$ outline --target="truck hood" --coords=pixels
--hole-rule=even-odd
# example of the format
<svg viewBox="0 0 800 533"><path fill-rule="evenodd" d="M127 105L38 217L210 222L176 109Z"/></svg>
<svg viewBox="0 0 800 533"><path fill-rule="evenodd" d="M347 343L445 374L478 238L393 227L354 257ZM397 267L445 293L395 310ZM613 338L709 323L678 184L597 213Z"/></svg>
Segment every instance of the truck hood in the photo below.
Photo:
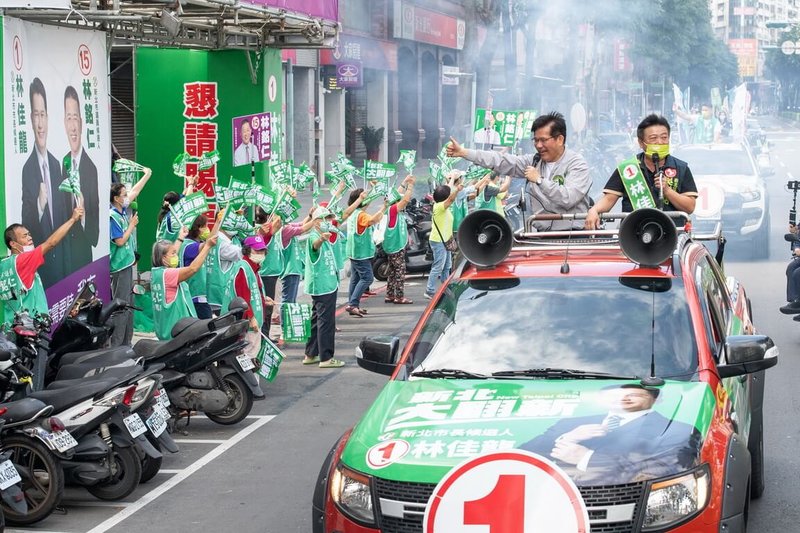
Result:
<svg viewBox="0 0 800 533"><path fill-rule="evenodd" d="M566 471L577 485L615 484L646 480L684 471L698 464L700 449L710 426L716 404L712 391L707 383L669 381L658 389L656 401L647 409L653 394L638 388L638 381L579 380L474 380L419 379L411 381L390 381L352 432L341 457L343 463L354 470L396 481L436 483L454 466L471 457L487 452L519 448L539 454L553 461ZM570 442L572 459L564 460L552 455L556 439ZM630 398L644 393L644 402L636 412Z"/></svg>

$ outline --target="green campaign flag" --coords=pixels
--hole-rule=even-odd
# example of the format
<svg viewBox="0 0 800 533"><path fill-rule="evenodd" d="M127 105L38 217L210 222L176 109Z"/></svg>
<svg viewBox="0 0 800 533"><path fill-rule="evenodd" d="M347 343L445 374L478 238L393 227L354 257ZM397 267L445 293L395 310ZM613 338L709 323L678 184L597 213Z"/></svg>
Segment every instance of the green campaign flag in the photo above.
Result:
<svg viewBox="0 0 800 533"><path fill-rule="evenodd" d="M378 198L386 196L389 192L391 187L389 183L385 181L377 181L374 186L370 189L362 203L363 206Z"/></svg>
<svg viewBox="0 0 800 533"><path fill-rule="evenodd" d="M128 159L120 158L115 161L112 168L115 173L132 172L143 172L145 168L144 166Z"/></svg>
<svg viewBox="0 0 800 533"><path fill-rule="evenodd" d="M280 350L267 336L262 333L262 344L257 359L259 366L257 372L260 375L266 380L272 382L277 375L280 365L285 358L285 356Z"/></svg>
<svg viewBox="0 0 800 533"><path fill-rule="evenodd" d="M310 335L311 329L311 307L309 304L295 303L283 303L281 306L282 328L283 338L285 342L300 343L305 343Z"/></svg>
<svg viewBox="0 0 800 533"><path fill-rule="evenodd" d="M433 184L440 184L444 182L445 178L443 168L432 160L429 163L430 174Z"/></svg>
<svg viewBox="0 0 800 533"><path fill-rule="evenodd" d="M218 185L214 188L215 192L215 198L216 202L220 205L227 205L234 201L237 196L237 191L229 187L227 187L220 185Z"/></svg>
<svg viewBox="0 0 800 533"><path fill-rule="evenodd" d="M491 170L475 165L473 165L468 168L463 178L463 182L466 183L476 180L480 180L482 178L487 174L491 172Z"/></svg>
<svg viewBox="0 0 800 533"><path fill-rule="evenodd" d="M177 156L174 160L172 165L174 174L180 177L186 178L186 167L187 163L191 162L191 158L188 153L184 152Z"/></svg>
<svg viewBox="0 0 800 533"><path fill-rule="evenodd" d="M280 161L276 160L271 160L269 166L270 185L273 190L278 190L282 187L291 186L291 184L293 173L293 165L291 160Z"/></svg>
<svg viewBox="0 0 800 533"><path fill-rule="evenodd" d="M397 162L398 165L402 165L405 169L408 174L412 174L416 163L416 150L400 150L400 156Z"/></svg>
<svg viewBox="0 0 800 533"><path fill-rule="evenodd" d="M303 191L312 183L316 180L316 175L306 163L304 163L298 167L294 167L294 171L292 179L292 186L297 191Z"/></svg>
<svg viewBox="0 0 800 533"><path fill-rule="evenodd" d="M138 172L131 172L125 171L123 172L118 172L117 175L121 183L122 183L129 188L133 186L138 180Z"/></svg>
<svg viewBox="0 0 800 533"><path fill-rule="evenodd" d="M70 154L67 154L63 160L63 165L67 170L67 175L59 186L59 191L72 193L75 197L81 195L80 184L79 170L72 165L72 159Z"/></svg>
<svg viewBox="0 0 800 533"><path fill-rule="evenodd" d="M253 231L253 227L245 217L230 209L230 212L226 212L222 222L222 229L228 232L235 233L246 236L250 235Z"/></svg>
<svg viewBox="0 0 800 533"><path fill-rule="evenodd" d="M365 183L365 189L368 183L383 183L388 184L395 175L396 173L396 169L395 165L369 160L364 160L363 175Z"/></svg>
<svg viewBox="0 0 800 533"><path fill-rule="evenodd" d="M198 216L208 211L208 207L205 195L201 190L192 194L183 197L176 203L170 209L174 217L179 221L182 226L190 227Z"/></svg>
<svg viewBox="0 0 800 533"><path fill-rule="evenodd" d="M220 159L220 155L218 150L213 150L213 151L202 154L198 161L198 169L202 171L211 169Z"/></svg>
<svg viewBox="0 0 800 533"><path fill-rule="evenodd" d="M403 194L401 194L395 187L391 187L388 191L386 195L387 205L391 205L399 201L403 198Z"/></svg>
<svg viewBox="0 0 800 533"><path fill-rule="evenodd" d="M345 185L345 190L351 190L356 188L356 183L354 177L356 173L351 171L348 169L342 169L338 171L328 172L324 173L331 184L331 192L333 192L340 182L344 181Z"/></svg>
<svg viewBox="0 0 800 533"><path fill-rule="evenodd" d="M275 208L274 213L281 218L284 223L287 223L297 218L301 205L296 199L290 196L285 196L280 205Z"/></svg>
<svg viewBox="0 0 800 533"><path fill-rule="evenodd" d="M256 184L250 187L245 193L243 198L245 205L258 206L266 213L270 213L275 206L277 199L261 185Z"/></svg>
<svg viewBox="0 0 800 533"><path fill-rule="evenodd" d="M453 169L454 165L458 162L459 158L450 157L446 155L447 149L448 144L444 144L441 149L437 157L441 163L442 172L445 174Z"/></svg>

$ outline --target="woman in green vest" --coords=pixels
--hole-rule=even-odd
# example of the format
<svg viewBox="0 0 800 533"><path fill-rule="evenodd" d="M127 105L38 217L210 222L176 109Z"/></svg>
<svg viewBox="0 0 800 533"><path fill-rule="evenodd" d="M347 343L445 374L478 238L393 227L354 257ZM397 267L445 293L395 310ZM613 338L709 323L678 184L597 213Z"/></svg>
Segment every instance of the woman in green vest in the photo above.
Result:
<svg viewBox="0 0 800 533"><path fill-rule="evenodd" d="M218 235L218 244L211 249L206 260L207 289L206 294L209 305L217 310L221 309L225 291L231 280L234 265L242 258L241 247L235 244L225 231L220 228ZM215 227L220 225L225 210L223 209L217 215L217 223Z"/></svg>
<svg viewBox="0 0 800 533"><path fill-rule="evenodd" d="M180 266L185 267L189 266L199 254L200 249L211 234L208 224L208 218L204 215L199 215L193 223L186 237L183 241L178 236L177 241L180 245L178 253ZM198 318L203 319L212 319L212 311L207 298L207 269L205 265L202 269L188 280L188 284L194 307Z"/></svg>
<svg viewBox="0 0 800 533"><path fill-rule="evenodd" d="M488 182L482 187L478 191L475 201L476 210L483 209L487 209L492 210L505 217L505 214L502 203L510 186L510 177L506 176L502 183L499 182L497 173L492 172Z"/></svg>
<svg viewBox="0 0 800 533"><path fill-rule="evenodd" d="M226 313L230 301L235 297L242 297L248 304L248 309L243 313L243 318L249 320L251 331L261 331L268 336L269 325L266 310L275 304L271 298L265 297L258 272L267 255L267 246L262 236L255 235L244 238L242 249L243 257L235 266L231 284L229 284L222 310Z"/></svg>
<svg viewBox="0 0 800 533"><path fill-rule="evenodd" d="M303 365L317 364L321 368L338 368L344 366L344 362L334 358L335 340L335 320L336 302L339 284L338 271L330 241L333 217L328 209L319 206L313 214L314 226L306 241L304 288L306 293L312 297L311 333L306 345Z"/></svg>
<svg viewBox="0 0 800 533"><path fill-rule="evenodd" d="M267 245L265 258L259 269L264 295L273 302L276 295L276 286L283 269L283 259L280 232L282 221L279 216L270 216L258 207L255 217L256 224L260 224L258 231ZM272 318L273 305L268 305L264 312L268 322L265 333L268 337Z"/></svg>
<svg viewBox="0 0 800 533"><path fill-rule="evenodd" d="M187 179L185 189L181 195L171 190L165 194L162 201L162 205L157 218L157 228L156 241L163 240L168 240L174 243L178 237L180 229L180 223L176 223L172 221L172 214L170 208L176 204L181 198L194 192L197 180L197 176L192 176Z"/></svg>
<svg viewBox="0 0 800 533"><path fill-rule="evenodd" d="M305 250L304 245L305 234L313 228L312 212L301 222L290 223L283 226L278 233L283 267L280 275L282 288L281 297L281 303L295 303L297 296L300 280L304 271Z"/></svg>
<svg viewBox="0 0 800 533"><path fill-rule="evenodd" d="M121 183L111 184L110 197L110 265L112 299L121 299L133 306L133 268L136 258L135 229L138 223L138 214L128 214L128 207L138 196L152 174L150 168L145 168L142 178L128 191L127 187ZM130 308L117 312L114 321L114 328L111 339L111 346L118 346L124 344L130 344L133 336L133 314Z"/></svg>
<svg viewBox="0 0 800 533"><path fill-rule="evenodd" d="M373 226L381 220L386 210L386 203L382 205L379 211L371 215L366 212L368 205L362 204L365 197L365 191L360 188L352 191L349 198L349 209L355 206L347 220L347 238L346 245L347 257L350 261L351 269L348 303L345 309L351 316L362 317L366 314L366 310L360 308L360 299L374 279L372 268L372 260L375 254L375 245L372 238Z"/></svg>
<svg viewBox="0 0 800 533"><path fill-rule="evenodd" d="M167 240L158 241L153 245L151 279L151 295L153 303L153 317L154 327L157 337L161 340L167 340L171 338L171 331L175 324L182 318L197 316L191 297L188 280L204 268L204 262L211 248L215 246L217 238L217 234L213 232L200 248L198 255L189 266L179 267L178 246Z"/></svg>
<svg viewBox="0 0 800 533"><path fill-rule="evenodd" d="M412 196L415 182L415 178L409 174L398 188L398 194L390 198L390 202L396 200L390 204L387 216L388 217L382 246L388 257L388 263L389 267L387 281L386 303L403 304L412 304L412 300L404 297L404 285L406 270L406 247L408 243L408 237L407 224L404 211Z"/></svg>

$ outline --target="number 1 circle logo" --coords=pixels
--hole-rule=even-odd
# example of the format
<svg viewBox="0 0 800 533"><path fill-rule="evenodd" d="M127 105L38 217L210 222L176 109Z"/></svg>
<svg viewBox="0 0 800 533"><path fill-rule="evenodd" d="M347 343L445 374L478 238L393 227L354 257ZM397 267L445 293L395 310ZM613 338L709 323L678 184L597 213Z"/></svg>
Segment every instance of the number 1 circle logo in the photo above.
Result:
<svg viewBox="0 0 800 533"><path fill-rule="evenodd" d="M410 449L409 442L398 439L396 440L391 440L379 443L373 446L368 450L366 459L368 464L374 469L378 469L383 468L397 461L406 455Z"/></svg>
<svg viewBox="0 0 800 533"><path fill-rule="evenodd" d="M588 513L579 491L567 474L547 458L521 450L513 450L505 452L495 452L474 457L453 468L437 485L426 507L423 533L465 533L476 530L469 526L487 526L490 533L589 533Z"/></svg>

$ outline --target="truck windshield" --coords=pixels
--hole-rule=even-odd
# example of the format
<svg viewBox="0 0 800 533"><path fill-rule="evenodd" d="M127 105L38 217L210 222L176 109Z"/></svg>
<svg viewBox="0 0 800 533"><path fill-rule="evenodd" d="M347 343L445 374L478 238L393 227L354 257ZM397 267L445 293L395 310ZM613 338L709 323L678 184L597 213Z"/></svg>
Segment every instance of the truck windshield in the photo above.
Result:
<svg viewBox="0 0 800 533"><path fill-rule="evenodd" d="M455 369L488 376L495 372L550 368L643 377L650 375L651 356L655 352L655 372L658 377L690 380L697 370L696 344L683 284L679 278L548 277L461 281L451 282L426 321L410 352L411 372L442 369Z"/></svg>

